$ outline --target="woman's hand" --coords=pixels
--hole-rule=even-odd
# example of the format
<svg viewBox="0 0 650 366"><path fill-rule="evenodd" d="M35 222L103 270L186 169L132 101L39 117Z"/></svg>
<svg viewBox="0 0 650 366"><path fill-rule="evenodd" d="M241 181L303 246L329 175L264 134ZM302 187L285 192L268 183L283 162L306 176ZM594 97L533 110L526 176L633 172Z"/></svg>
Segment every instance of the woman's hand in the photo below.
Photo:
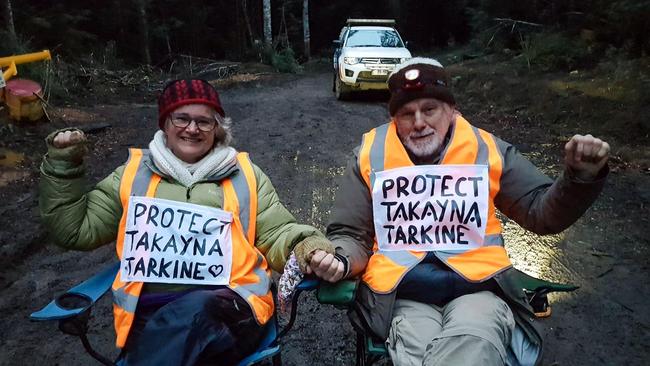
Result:
<svg viewBox="0 0 650 366"><path fill-rule="evenodd" d="M68 147L74 145L86 142L86 138L84 133L79 130L68 130L57 133L54 137L52 141L53 146L60 149Z"/></svg>
<svg viewBox="0 0 650 366"><path fill-rule="evenodd" d="M88 148L86 135L80 130L72 128L52 132L46 139L48 154L47 152L48 159L63 161L68 161L80 164L87 152Z"/></svg>

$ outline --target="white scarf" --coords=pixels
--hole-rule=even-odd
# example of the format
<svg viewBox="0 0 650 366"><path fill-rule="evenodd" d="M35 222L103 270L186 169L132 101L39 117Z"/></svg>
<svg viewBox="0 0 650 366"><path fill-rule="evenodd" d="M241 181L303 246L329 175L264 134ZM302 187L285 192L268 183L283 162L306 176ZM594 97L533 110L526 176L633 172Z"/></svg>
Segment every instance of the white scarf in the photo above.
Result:
<svg viewBox="0 0 650 366"><path fill-rule="evenodd" d="M154 134L154 138L149 145L154 164L162 173L174 179L184 186L189 187L207 177L214 177L218 180L229 175L236 168L236 157L237 151L233 148L229 146L216 146L204 157L198 162L191 164L183 161L176 157L166 144L166 136L163 131L159 130Z"/></svg>

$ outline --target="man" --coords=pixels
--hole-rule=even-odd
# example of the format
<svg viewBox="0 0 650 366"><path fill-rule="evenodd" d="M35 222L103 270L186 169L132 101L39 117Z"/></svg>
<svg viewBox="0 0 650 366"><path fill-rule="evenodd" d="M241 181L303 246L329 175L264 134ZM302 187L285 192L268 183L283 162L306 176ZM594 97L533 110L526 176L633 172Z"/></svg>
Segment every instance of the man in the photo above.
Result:
<svg viewBox="0 0 650 366"><path fill-rule="evenodd" d="M501 225L495 214L497 209L527 229L539 234L559 233L576 221L599 195L607 173L609 144L589 135L575 135L565 146L565 170L555 183L538 170L509 144L467 122L456 110L447 74L440 63L433 59L414 58L398 66L389 78L391 121L366 133L342 180L327 233L336 247L336 255L315 251L307 270L333 283L344 277L361 276L361 282L357 296L357 311L349 314L358 329L365 329L374 337L386 340L388 351L395 365L467 365L540 364L543 340L534 326L532 314L522 300L522 291L508 285L514 271L504 248Z"/></svg>

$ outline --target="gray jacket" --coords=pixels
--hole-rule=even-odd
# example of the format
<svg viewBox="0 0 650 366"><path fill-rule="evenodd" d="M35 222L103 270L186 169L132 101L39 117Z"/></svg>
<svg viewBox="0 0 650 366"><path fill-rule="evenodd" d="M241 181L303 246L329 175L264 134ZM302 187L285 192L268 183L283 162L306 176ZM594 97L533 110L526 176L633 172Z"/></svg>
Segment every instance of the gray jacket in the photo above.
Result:
<svg viewBox="0 0 650 366"><path fill-rule="evenodd" d="M540 171L510 144L496 137L497 145L503 158L503 169L500 181L500 190L493 203L499 211L526 229L538 234L553 234L563 231L576 221L590 206L602 190L608 171L605 167L594 181L587 182L576 179L568 168L554 181ZM342 179L327 229L327 236L335 244L338 255L348 259L348 277L358 277L365 268L372 253L374 230L371 195L362 177L358 161L359 147L357 147ZM378 338L387 339L396 293L380 294L371 291L369 287L361 283L357 293L356 310L349 313L356 329L363 329ZM540 350L537 361L541 359L541 337L532 324L532 311L521 302L521 297L506 285L509 270L495 277L505 296L526 336ZM440 156L431 161L413 162L418 165L438 164Z"/></svg>

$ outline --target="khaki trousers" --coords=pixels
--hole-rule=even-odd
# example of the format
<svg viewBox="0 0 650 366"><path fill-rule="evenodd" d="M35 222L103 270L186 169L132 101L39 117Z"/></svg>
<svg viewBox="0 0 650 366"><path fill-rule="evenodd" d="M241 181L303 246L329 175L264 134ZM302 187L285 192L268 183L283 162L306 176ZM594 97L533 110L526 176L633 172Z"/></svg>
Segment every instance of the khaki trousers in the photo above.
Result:
<svg viewBox="0 0 650 366"><path fill-rule="evenodd" d="M394 366L473 365L504 365L506 361L506 352L515 324L512 312L504 301L491 292L483 291L458 297L442 307L401 299L396 300L393 317L386 345Z"/></svg>

